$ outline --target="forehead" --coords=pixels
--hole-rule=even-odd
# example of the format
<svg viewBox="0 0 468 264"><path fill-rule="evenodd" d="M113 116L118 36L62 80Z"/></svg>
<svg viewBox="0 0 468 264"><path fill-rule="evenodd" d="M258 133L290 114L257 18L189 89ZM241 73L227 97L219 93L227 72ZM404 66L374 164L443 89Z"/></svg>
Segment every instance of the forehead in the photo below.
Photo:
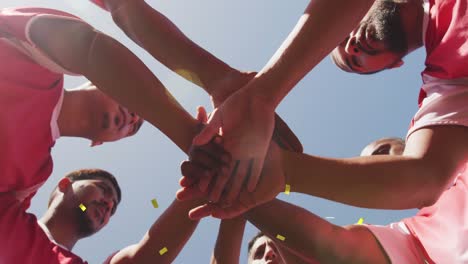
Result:
<svg viewBox="0 0 468 264"><path fill-rule="evenodd" d="M117 200L117 191L116 191L114 186L111 182L111 181L105 178L98 177L94 179L81 180L76 182L82 182L83 185L100 185L107 189L106 190L111 192L113 197Z"/></svg>
<svg viewBox="0 0 468 264"><path fill-rule="evenodd" d="M374 150L375 150L379 147L385 144L388 144L392 146L392 147L401 145L401 143L399 140L395 139L380 139L382 140L377 140L369 144L365 147L361 153L361 156L370 156Z"/></svg>
<svg viewBox="0 0 468 264"><path fill-rule="evenodd" d="M266 236L262 236L257 239L256 240L252 247L250 254L251 255L253 255L258 248L263 245L267 243L269 244L273 244L274 243L271 239Z"/></svg>

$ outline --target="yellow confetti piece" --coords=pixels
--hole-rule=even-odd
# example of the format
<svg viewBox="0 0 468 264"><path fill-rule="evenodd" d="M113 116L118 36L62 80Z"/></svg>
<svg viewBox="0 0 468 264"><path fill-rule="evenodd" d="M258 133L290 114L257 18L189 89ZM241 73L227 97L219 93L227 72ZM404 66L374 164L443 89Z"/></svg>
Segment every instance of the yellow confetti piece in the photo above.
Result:
<svg viewBox="0 0 468 264"><path fill-rule="evenodd" d="M357 225L362 225L364 222L364 218L363 219L362 217L358 220Z"/></svg>
<svg viewBox="0 0 468 264"><path fill-rule="evenodd" d="M154 199L150 202L152 202L154 208L158 208L159 207L158 203L156 199Z"/></svg>
<svg viewBox="0 0 468 264"><path fill-rule="evenodd" d="M286 184L284 193L287 195L289 195L290 194L291 186L288 184Z"/></svg>
<svg viewBox="0 0 468 264"><path fill-rule="evenodd" d="M285 237L279 234L275 237L278 239L282 241L285 241Z"/></svg>
<svg viewBox="0 0 468 264"><path fill-rule="evenodd" d="M159 254L162 255L163 255L169 250L165 247L163 248L160 250L159 249Z"/></svg>
<svg viewBox="0 0 468 264"><path fill-rule="evenodd" d="M87 209L85 205L81 204L79 206L80 208L83 212Z"/></svg>

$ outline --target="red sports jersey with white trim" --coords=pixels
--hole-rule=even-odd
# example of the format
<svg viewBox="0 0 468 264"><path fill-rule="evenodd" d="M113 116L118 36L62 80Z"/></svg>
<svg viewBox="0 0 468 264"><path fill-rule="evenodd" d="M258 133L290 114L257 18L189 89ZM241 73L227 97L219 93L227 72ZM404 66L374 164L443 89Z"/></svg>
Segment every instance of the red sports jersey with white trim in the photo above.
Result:
<svg viewBox="0 0 468 264"><path fill-rule="evenodd" d="M77 19L70 15L59 11L36 8L22 8L20 9L0 9L0 108L0 180L0 263L43 264L77 264L84 263L81 259L69 251L53 243L37 223L36 217L25 212L33 195L51 174L53 165L50 151L59 135L57 120L60 110L63 93L63 74L65 70L55 63L36 47L29 37L29 29L32 24L43 16L58 16Z"/></svg>
<svg viewBox="0 0 468 264"><path fill-rule="evenodd" d="M408 135L421 128L430 126L449 125L468 126L468 0L424 0L427 7L424 22L424 38L427 52L426 67L422 74L424 83L420 91L419 102L420 109L413 118ZM468 263L468 201L468 172L464 171L458 175L454 186L447 186L448 190L444 192L434 205L420 210L416 216L403 220L411 233L423 247L427 256L434 263Z"/></svg>
<svg viewBox="0 0 468 264"><path fill-rule="evenodd" d="M9 264L14 264L18 263L25 264L86 264L83 260L68 250L56 244L50 240L46 233L39 225L36 218L33 214L26 213L20 203L11 194L0 194L0 263Z"/></svg>

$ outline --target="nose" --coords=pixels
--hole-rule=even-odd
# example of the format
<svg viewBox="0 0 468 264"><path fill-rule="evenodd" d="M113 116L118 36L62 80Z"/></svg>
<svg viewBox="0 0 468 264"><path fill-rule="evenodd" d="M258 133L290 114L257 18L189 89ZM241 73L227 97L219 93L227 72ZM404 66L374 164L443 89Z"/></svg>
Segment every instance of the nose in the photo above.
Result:
<svg viewBox="0 0 468 264"><path fill-rule="evenodd" d="M277 255L271 246L267 245L266 248L265 255L265 259L268 260L275 260L277 256Z"/></svg>
<svg viewBox="0 0 468 264"><path fill-rule="evenodd" d="M357 45L356 44L356 37L354 36L350 36L352 37L349 37L344 49L345 49L345 52L351 55L357 55L359 53L359 49Z"/></svg>

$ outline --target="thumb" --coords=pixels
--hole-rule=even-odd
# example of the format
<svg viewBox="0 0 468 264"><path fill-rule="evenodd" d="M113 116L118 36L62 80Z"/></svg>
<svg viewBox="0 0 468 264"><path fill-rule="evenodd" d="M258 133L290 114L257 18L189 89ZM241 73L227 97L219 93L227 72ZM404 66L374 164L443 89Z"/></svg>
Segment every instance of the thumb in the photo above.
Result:
<svg viewBox="0 0 468 264"><path fill-rule="evenodd" d="M192 140L193 145L199 146L204 145L208 143L212 140L212 138L218 135L219 128L220 128L222 123L221 120L220 114L215 110L212 114L207 124L201 131L198 135L194 137L193 142Z"/></svg>
<svg viewBox="0 0 468 264"><path fill-rule="evenodd" d="M207 123L208 119L206 110L203 106L199 106L198 108L197 106L197 121L199 121L199 122L204 124Z"/></svg>

